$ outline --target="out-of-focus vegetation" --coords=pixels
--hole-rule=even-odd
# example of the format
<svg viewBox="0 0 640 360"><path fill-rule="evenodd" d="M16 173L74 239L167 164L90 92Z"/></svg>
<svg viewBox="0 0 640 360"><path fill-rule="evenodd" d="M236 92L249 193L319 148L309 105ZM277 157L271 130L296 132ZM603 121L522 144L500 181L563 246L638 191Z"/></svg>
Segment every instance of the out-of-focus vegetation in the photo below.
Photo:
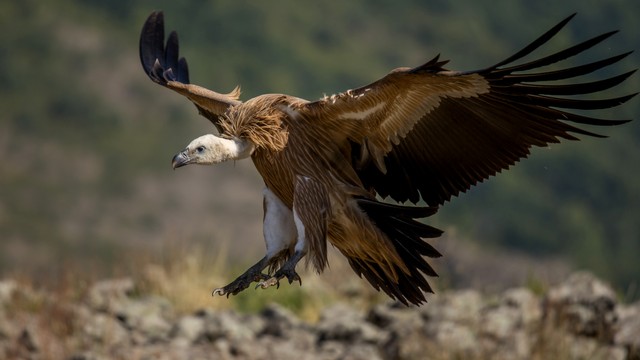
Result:
<svg viewBox="0 0 640 360"><path fill-rule="evenodd" d="M47 279L62 271L68 262L85 273L107 268L124 273L123 254L144 254L168 242L229 243L229 254L246 263L256 260L263 248L260 229L260 180L249 164L223 165L215 169L187 169L171 173L168 163L173 153L211 127L186 100L148 81L139 64L136 44L143 21L152 10L164 9L168 28L179 30L182 54L189 60L192 82L223 92L242 84L245 99L265 92L281 92L312 99L369 83L396 67L417 65L440 53L451 60L450 69L482 68L507 57L575 10L579 15L548 48L549 52L616 28L623 31L581 57L584 63L638 48L640 2L629 0L597 1L493 1L491 5L470 1L367 1L294 3L282 1L130 1L60 0L53 2L26 0L0 3L0 258L0 273L23 272ZM621 292L638 296L640 240L640 102L636 99L619 108L599 112L604 118L636 118L635 122L616 128L598 130L611 138L592 139L535 150L532 158L444 206L433 222L441 228L457 227L457 232L489 247L507 247L529 252L535 256L563 256L577 267L588 268L616 283ZM636 54L600 73L605 77L638 67L640 57ZM637 75L612 92L612 96L640 91L640 79ZM208 244L212 259L220 248Z"/></svg>

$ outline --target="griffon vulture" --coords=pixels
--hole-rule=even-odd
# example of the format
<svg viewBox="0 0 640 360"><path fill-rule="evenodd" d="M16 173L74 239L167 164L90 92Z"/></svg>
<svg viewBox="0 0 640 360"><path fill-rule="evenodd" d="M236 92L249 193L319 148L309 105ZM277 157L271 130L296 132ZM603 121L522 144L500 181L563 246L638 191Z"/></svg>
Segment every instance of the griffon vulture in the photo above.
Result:
<svg viewBox="0 0 640 360"><path fill-rule="evenodd" d="M623 124L628 120L605 120L570 111L612 108L632 98L635 94L612 98L578 98L565 96L599 93L624 82L634 71L595 81L556 82L588 74L617 62L630 53L625 53L582 65L544 71L538 69L574 56L598 44L616 32L609 32L552 54L526 62L516 62L533 53L561 30L574 16L568 17L511 57L490 67L475 71L451 71L443 67L447 62L436 57L422 65L411 68L399 68L369 85L313 101L282 94L266 94L241 102L239 87L225 95L190 83L186 60L178 57L178 36L172 31L165 45L163 12L153 12L144 24L140 41L140 56L144 70L153 81L186 96L216 128L219 135L208 134L194 140L171 160L174 168L192 164L207 165L250 157L264 180L264 232L266 255L231 283L213 291L214 295L238 294L254 282L263 288L279 284L279 280L301 281L295 267L304 256L319 274L327 265L327 242L331 243L348 261L355 273L364 278L376 289L405 304L425 302L424 292L433 292L425 277L437 275L426 259L442 256L426 239L440 236L442 231L418 221L435 213L439 205L528 156L532 146L543 147L562 139L577 140L577 135L602 137L580 125L609 126ZM426 206L405 205L422 201Z"/></svg>

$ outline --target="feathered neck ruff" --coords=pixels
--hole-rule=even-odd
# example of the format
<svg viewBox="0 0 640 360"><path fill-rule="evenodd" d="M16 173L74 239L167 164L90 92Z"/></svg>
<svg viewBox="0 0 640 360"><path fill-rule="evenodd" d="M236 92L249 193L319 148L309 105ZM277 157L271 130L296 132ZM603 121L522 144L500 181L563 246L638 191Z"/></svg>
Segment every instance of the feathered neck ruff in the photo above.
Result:
<svg viewBox="0 0 640 360"><path fill-rule="evenodd" d="M256 149L261 149L277 152L283 150L287 143L288 137L288 132L282 118L287 115L275 105L283 100L284 96L275 96L265 95L249 100L246 102L230 108L224 116L220 124L223 137L235 137L241 139L248 139L255 145Z"/></svg>

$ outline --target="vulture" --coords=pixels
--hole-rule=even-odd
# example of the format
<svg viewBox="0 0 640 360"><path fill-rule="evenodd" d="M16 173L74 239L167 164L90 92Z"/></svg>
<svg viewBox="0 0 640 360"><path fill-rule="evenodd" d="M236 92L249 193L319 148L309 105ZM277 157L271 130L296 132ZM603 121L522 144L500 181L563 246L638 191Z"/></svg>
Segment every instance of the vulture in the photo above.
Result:
<svg viewBox="0 0 640 360"><path fill-rule="evenodd" d="M447 62L437 56L421 66L397 68L371 84L312 101L282 94L266 94L241 102L239 88L224 94L190 83L186 59L179 56L177 33L172 31L165 42L163 12L157 11L150 14L142 29L139 47L143 69L151 80L188 98L203 116L213 123L218 133L198 137L172 158L173 169L192 164L210 165L232 160L251 158L265 185L263 192L265 256L228 285L214 290L212 295L236 295L254 283L262 289L277 285L282 280L302 282L295 268L302 259L320 274L327 266L328 242L344 256L355 273L396 301L419 305L425 302L425 293L433 292L426 278L438 276L427 259L442 256L427 240L440 236L443 232L422 222L447 201L528 156L533 146L543 147L564 140L578 140L578 136L605 137L583 127L619 125L631 120L607 120L589 116L585 110L604 109L617 106L636 96L603 97L600 92L617 86L636 70L596 80L574 80L620 61L630 52L579 65L568 65L552 70L542 68L575 56L609 38L615 31L605 33L551 54L524 61L557 34L576 14L569 16L512 56L492 66L474 71L452 71L444 67Z"/></svg>

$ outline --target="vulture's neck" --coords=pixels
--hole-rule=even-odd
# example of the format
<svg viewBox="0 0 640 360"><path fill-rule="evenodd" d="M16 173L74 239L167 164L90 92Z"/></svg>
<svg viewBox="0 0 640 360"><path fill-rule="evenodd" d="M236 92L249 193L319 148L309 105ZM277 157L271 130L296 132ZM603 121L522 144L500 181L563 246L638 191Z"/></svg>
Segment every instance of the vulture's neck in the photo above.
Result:
<svg viewBox="0 0 640 360"><path fill-rule="evenodd" d="M255 149L254 143L246 139L240 139L236 138L228 139L209 134L210 135L205 135L198 139L194 140L194 142L198 142L206 145L208 149L207 154L204 159L206 163L213 164L219 163L230 160L239 160L249 157Z"/></svg>

